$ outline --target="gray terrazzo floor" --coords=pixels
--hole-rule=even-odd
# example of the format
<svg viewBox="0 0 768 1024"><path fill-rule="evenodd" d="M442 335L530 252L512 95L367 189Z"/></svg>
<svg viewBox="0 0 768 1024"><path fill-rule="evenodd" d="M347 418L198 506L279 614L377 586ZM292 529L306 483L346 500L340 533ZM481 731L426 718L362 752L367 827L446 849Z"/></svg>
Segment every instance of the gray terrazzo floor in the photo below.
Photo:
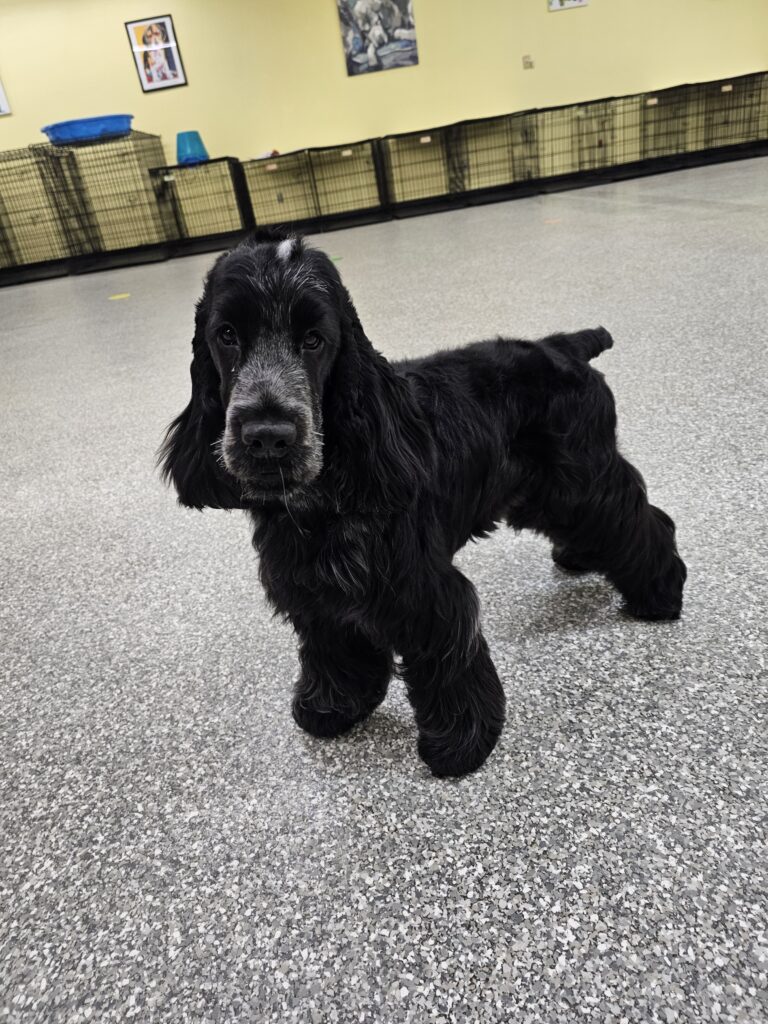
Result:
<svg viewBox="0 0 768 1024"><path fill-rule="evenodd" d="M417 761L413 722L399 683L368 725L339 742L313 741L292 725L288 695L297 664L292 634L265 607L243 516L181 511L153 473L153 454L166 422L185 404L193 306L209 256L0 290L2 665L0 700L0 1020L22 1024L97 1022L502 1022L555 1024L713 1021L759 1024L768 1020L766 637L766 440L768 160L755 160L324 235L316 240L336 258L372 340L389 356L419 353L499 332L526 336L605 323L616 337L615 349L598 360L617 396L623 450L645 474L653 501L674 515L690 574L684 618L674 624L644 624L620 618L617 597L603 580L558 575L542 539L503 531L458 556L481 596L485 631L508 695L508 719L501 743L483 771L462 781L438 781Z"/></svg>

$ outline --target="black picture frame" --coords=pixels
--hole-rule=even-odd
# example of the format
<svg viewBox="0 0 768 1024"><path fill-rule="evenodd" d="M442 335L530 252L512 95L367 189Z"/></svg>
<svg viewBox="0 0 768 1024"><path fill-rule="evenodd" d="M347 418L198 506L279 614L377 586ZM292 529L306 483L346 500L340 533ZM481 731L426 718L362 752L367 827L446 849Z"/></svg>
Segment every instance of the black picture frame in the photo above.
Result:
<svg viewBox="0 0 768 1024"><path fill-rule="evenodd" d="M124 22L136 68L143 93L156 92L188 85L171 14L138 19Z"/></svg>

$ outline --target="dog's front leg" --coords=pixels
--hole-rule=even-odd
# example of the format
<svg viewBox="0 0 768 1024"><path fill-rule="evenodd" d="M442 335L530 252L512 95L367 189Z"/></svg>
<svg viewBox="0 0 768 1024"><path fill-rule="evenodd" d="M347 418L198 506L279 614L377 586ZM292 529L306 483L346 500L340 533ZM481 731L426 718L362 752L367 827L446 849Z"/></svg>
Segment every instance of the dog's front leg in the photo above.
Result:
<svg viewBox="0 0 768 1024"><path fill-rule="evenodd" d="M392 653L375 647L361 632L351 626L343 626L320 620L308 626L299 626L301 674L296 684L292 708L294 719L306 732L319 737L332 737L340 735L368 716L384 699L392 672Z"/></svg>
<svg viewBox="0 0 768 1024"><path fill-rule="evenodd" d="M422 586L413 618L399 647L403 660L403 675L419 729L418 753L436 776L458 776L474 771L482 765L496 744L503 725L505 700L503 691L479 625L478 600L472 584L456 569L451 567Z"/></svg>

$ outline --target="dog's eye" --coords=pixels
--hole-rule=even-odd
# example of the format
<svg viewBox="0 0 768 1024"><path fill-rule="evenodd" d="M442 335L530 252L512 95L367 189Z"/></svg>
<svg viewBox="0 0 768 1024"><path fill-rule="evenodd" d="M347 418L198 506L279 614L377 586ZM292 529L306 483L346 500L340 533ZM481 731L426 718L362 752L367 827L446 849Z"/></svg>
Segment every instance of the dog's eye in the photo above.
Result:
<svg viewBox="0 0 768 1024"><path fill-rule="evenodd" d="M304 337L303 344L303 348L309 350L317 350L323 343L323 338L318 334L314 332L310 332Z"/></svg>
<svg viewBox="0 0 768 1024"><path fill-rule="evenodd" d="M218 331L218 337L222 344L230 346L238 345L237 331L229 324L223 324Z"/></svg>

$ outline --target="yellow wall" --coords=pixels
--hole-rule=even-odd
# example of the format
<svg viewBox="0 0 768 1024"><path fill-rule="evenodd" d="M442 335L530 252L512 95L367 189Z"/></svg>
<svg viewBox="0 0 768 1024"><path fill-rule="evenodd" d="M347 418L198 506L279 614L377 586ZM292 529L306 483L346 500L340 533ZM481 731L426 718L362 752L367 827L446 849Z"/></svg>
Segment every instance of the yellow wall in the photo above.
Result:
<svg viewBox="0 0 768 1024"><path fill-rule="evenodd" d="M172 157L177 130L199 129L212 156L253 157L273 147L283 151L306 146L341 143L399 131L416 130L467 118L662 88L670 85L728 77L768 68L768 0L590 0L589 7L549 14L545 0L414 0L421 65L349 79L345 71L335 0L173 0L155 7L129 0L0 0L0 76L14 114L0 119L0 150L44 140L39 127L52 121L110 113L134 113L134 128L161 134ZM126 20L172 13L189 86L143 95L123 25ZM524 72L521 55L531 54L536 68Z"/></svg>

